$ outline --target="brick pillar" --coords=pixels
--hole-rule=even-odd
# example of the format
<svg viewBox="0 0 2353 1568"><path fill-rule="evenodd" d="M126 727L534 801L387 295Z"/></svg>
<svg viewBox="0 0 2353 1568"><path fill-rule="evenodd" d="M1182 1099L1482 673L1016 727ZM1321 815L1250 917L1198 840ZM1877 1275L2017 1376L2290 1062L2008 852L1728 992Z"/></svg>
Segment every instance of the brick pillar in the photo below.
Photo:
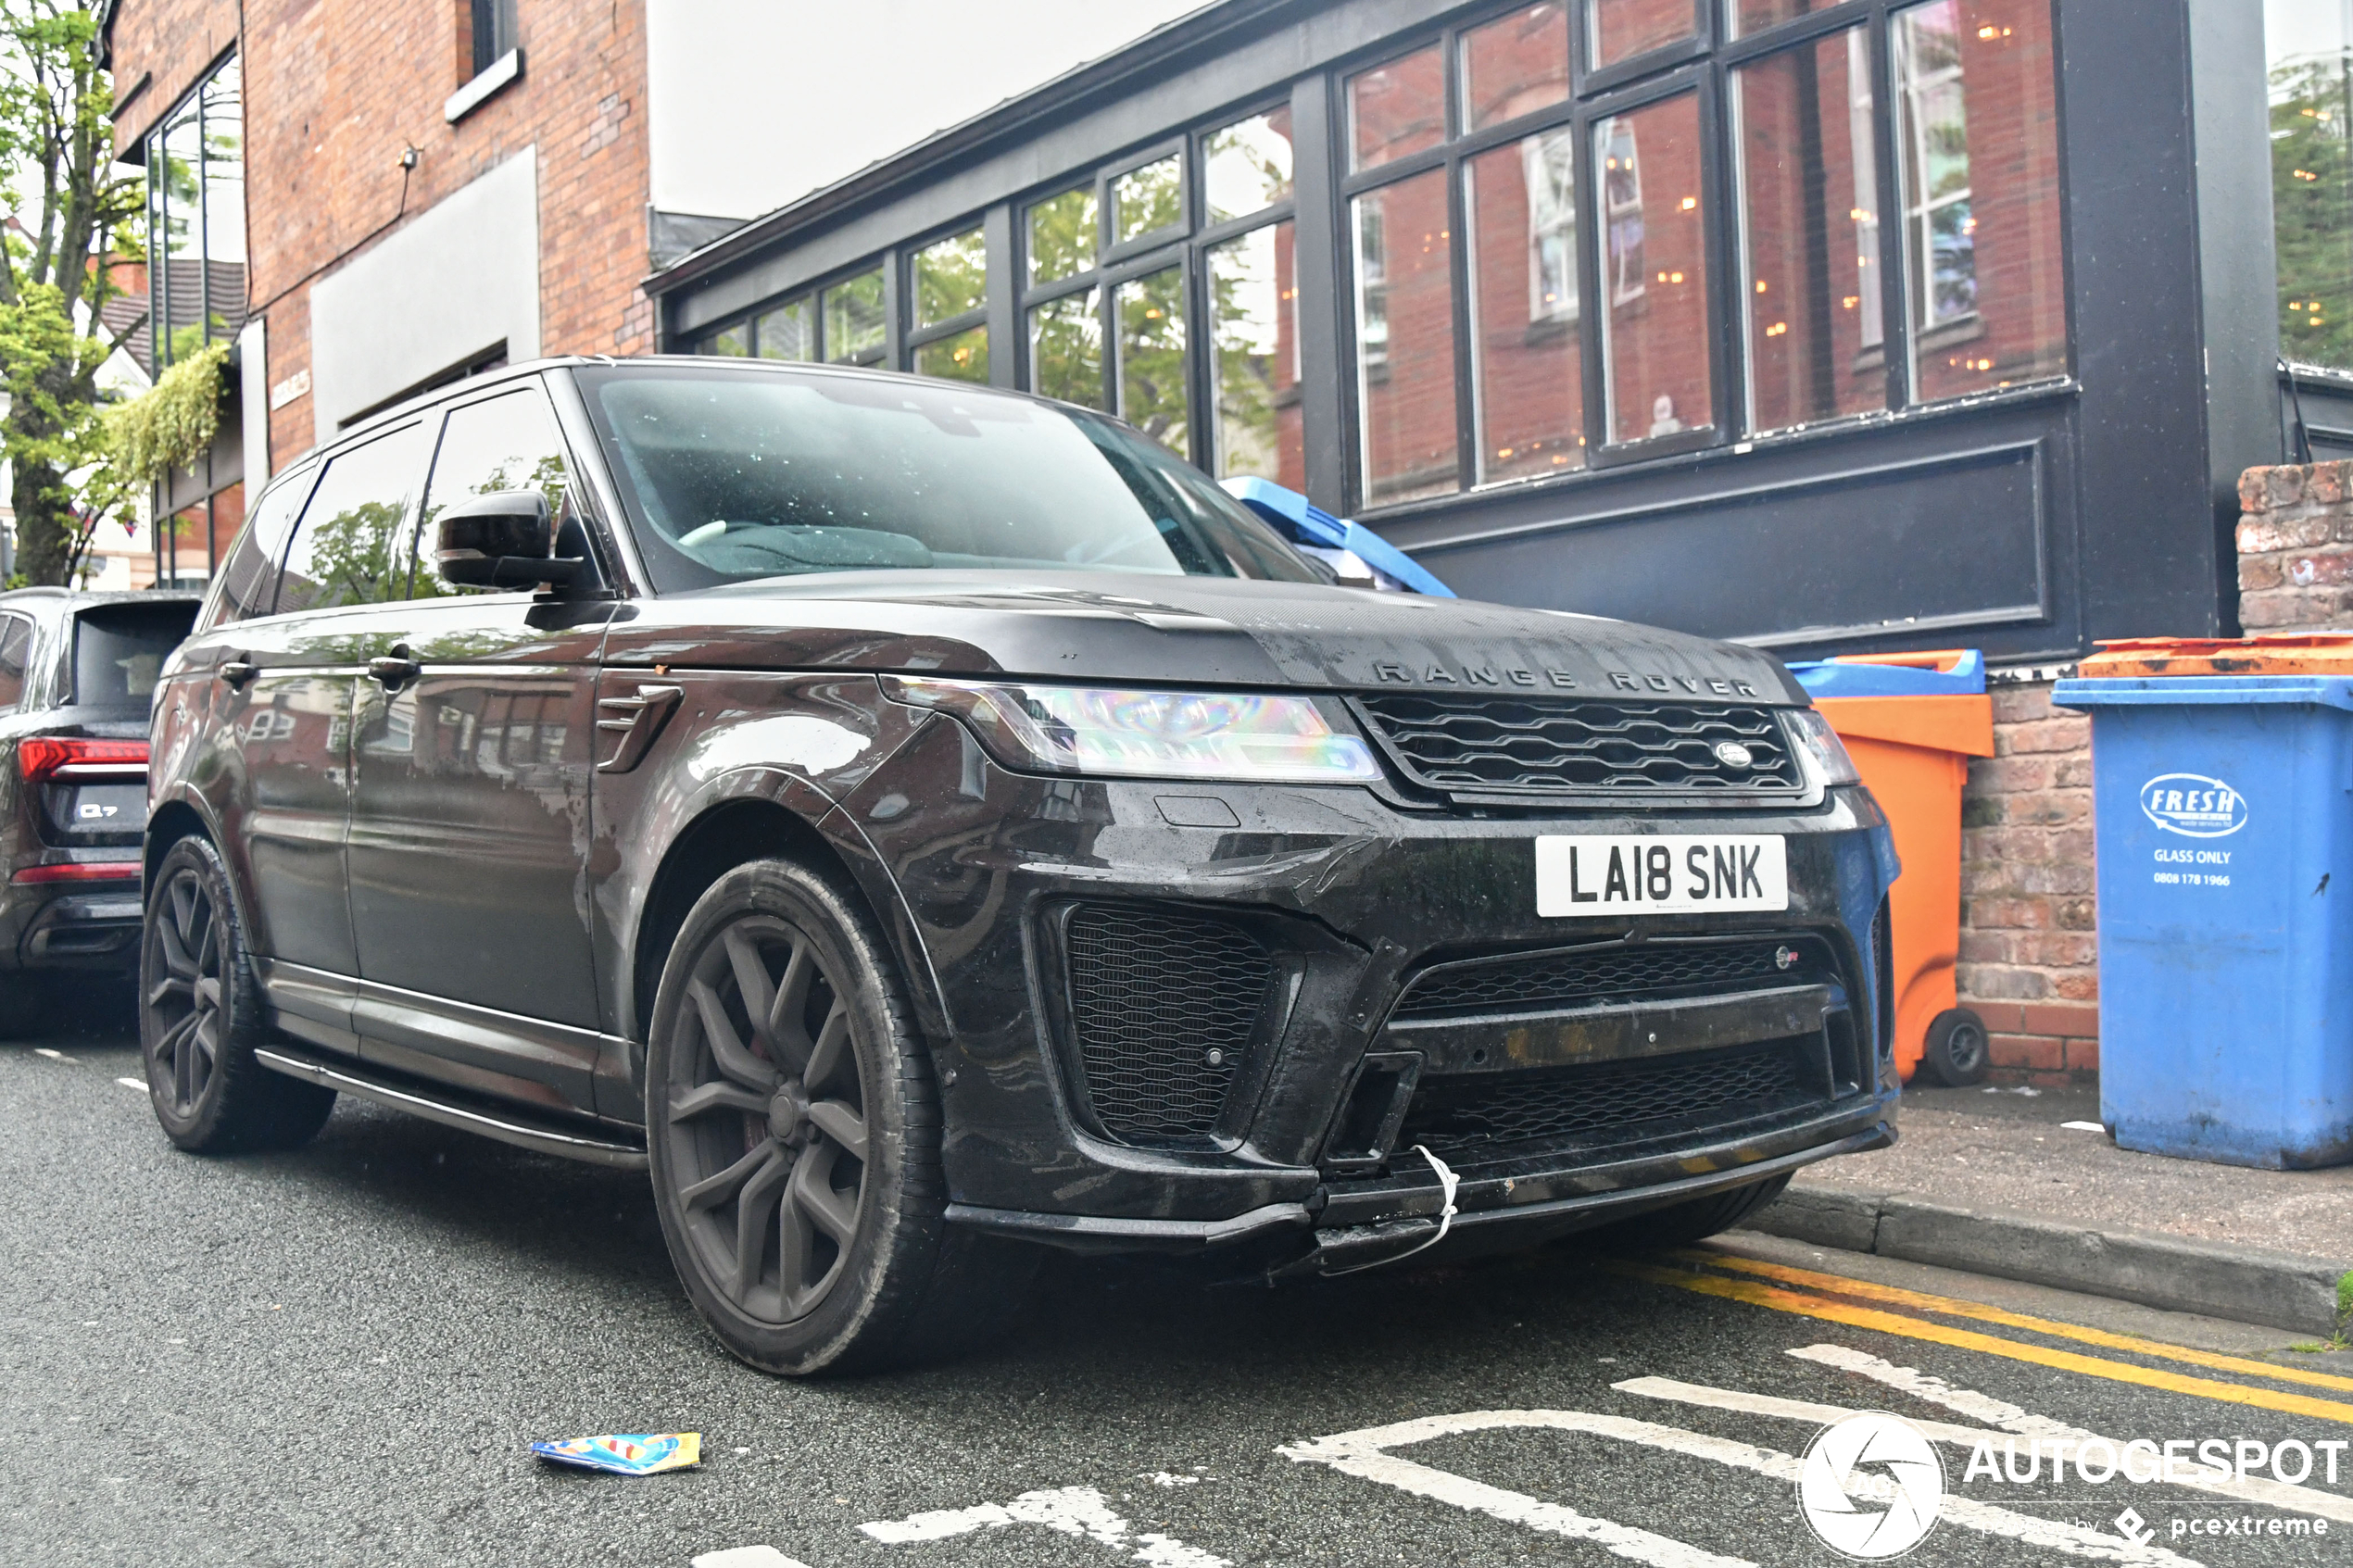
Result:
<svg viewBox="0 0 2353 1568"><path fill-rule="evenodd" d="M2242 517L2236 527L2241 622L2249 633L2273 633L2353 628L2353 463L2339 462L2260 467L2245 470L2239 485Z"/></svg>

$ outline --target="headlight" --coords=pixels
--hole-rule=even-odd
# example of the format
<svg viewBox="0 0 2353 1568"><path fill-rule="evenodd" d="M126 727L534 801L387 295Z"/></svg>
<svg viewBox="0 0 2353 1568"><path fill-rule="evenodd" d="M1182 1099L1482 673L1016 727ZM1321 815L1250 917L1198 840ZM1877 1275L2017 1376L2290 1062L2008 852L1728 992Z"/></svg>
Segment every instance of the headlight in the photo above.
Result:
<svg viewBox="0 0 2353 1568"><path fill-rule="evenodd" d="M1296 696L1075 687L884 676L885 695L900 703L946 710L963 721L998 761L1017 769L1096 775L1315 784L1371 783L1383 775L1364 740L1335 729L1314 700Z"/></svg>
<svg viewBox="0 0 2353 1568"><path fill-rule="evenodd" d="M1827 720L1815 709L1789 710L1784 716L1797 749L1818 779L1826 786L1859 784L1860 774L1843 743Z"/></svg>

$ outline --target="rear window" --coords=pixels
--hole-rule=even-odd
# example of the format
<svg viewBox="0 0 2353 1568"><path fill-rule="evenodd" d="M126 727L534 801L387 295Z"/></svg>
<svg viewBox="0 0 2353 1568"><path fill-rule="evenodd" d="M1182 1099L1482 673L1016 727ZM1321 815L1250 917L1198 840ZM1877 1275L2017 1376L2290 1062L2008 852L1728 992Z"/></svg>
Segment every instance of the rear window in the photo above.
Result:
<svg viewBox="0 0 2353 1568"><path fill-rule="evenodd" d="M176 600L153 605L120 604L86 608L76 617L74 653L75 703L85 706L145 708L150 703L162 665L175 647L188 636L197 607L194 601Z"/></svg>

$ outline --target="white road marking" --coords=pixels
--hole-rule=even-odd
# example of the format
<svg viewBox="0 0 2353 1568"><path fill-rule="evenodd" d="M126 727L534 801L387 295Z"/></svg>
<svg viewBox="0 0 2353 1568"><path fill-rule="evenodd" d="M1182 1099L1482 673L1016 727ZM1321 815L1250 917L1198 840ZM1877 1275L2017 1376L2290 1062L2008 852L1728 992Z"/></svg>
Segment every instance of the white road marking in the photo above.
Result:
<svg viewBox="0 0 2353 1568"><path fill-rule="evenodd" d="M1277 1450L1296 1461L1319 1462L1420 1495L1555 1534L1594 1540L1617 1555L1663 1568L1743 1563L1667 1537L1579 1514L1573 1511L1397 1458L1385 1449L1466 1432L1515 1427L1583 1432L1748 1470L1793 1487L1800 1463L1793 1455L1702 1434L1595 1412L1535 1410L1478 1411L1428 1418L1324 1437ZM2074 1557L2159 1568L2197 1568L2194 1561L2158 1548L2033 1517L1948 1494L1940 1510L1940 1522ZM1856 1476L1857 1481L1894 1489L1879 1477ZM1867 1484L1856 1490L1876 1495Z"/></svg>
<svg viewBox="0 0 2353 1568"><path fill-rule="evenodd" d="M1128 1521L1113 1512L1101 1493L1094 1488L1076 1486L1026 1493L1005 1504L988 1503L964 1509L920 1512L900 1521L862 1523L859 1530L878 1542L894 1545L944 1539L986 1529L1028 1524L1093 1540L1108 1548L1128 1551L1135 1560L1157 1568L1233 1568L1227 1561L1163 1535L1134 1532Z"/></svg>
<svg viewBox="0 0 2353 1568"><path fill-rule="evenodd" d="M2071 1461L2078 1447L2096 1442L2120 1456L2123 1443L2040 1416L1973 1390L1957 1387L1933 1375L1844 1347L1825 1344L1792 1349L1790 1355L1854 1373L2003 1429L1959 1439L1972 1443L2013 1434L2043 1438L2059 1464ZM2305 1486L2233 1473L2179 1458L2170 1483L2191 1490L2353 1524L2353 1498ZM1933 1437L1932 1424L1918 1424Z"/></svg>
<svg viewBox="0 0 2353 1568"><path fill-rule="evenodd" d="M149 1085L145 1081L126 1076L120 1076L114 1079L118 1084L145 1093L149 1092Z"/></svg>
<svg viewBox="0 0 2353 1568"><path fill-rule="evenodd" d="M759 1544L705 1553L691 1559L691 1568L808 1568L805 1564L765 1544Z"/></svg>
<svg viewBox="0 0 2353 1568"><path fill-rule="evenodd" d="M2065 1121L2060 1125L2063 1130L2071 1130L2104 1133L2108 1130L2101 1123L2080 1121Z"/></svg>
<svg viewBox="0 0 2353 1568"><path fill-rule="evenodd" d="M1154 1472L1140 1474L1136 1478L1148 1481L1156 1486L1164 1487L1176 1487L1199 1485L1202 1478L1199 1476L1175 1474L1164 1472Z"/></svg>
<svg viewBox="0 0 2353 1568"><path fill-rule="evenodd" d="M34 1047L34 1054L58 1062L74 1062L78 1060L55 1049L46 1047Z"/></svg>

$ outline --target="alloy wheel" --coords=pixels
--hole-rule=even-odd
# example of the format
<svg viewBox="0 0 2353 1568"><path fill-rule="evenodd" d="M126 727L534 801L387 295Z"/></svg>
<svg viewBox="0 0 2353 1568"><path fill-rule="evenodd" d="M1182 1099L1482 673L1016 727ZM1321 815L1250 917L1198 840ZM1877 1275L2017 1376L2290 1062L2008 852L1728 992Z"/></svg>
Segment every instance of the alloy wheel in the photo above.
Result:
<svg viewBox="0 0 2353 1568"><path fill-rule="evenodd" d="M724 926L696 954L660 1106L675 1188L689 1240L710 1280L737 1309L755 1320L778 1324L801 1318L823 1301L843 1274L860 1225L869 1148L867 1101L843 989L811 939L781 919L749 913Z"/></svg>
<svg viewBox="0 0 2353 1568"><path fill-rule="evenodd" d="M152 1071L175 1116L191 1118L219 1067L222 1027L223 948L220 921L209 892L195 869L182 869L160 890L158 915L152 927L163 972L154 980L144 999L152 1018L155 1046Z"/></svg>

